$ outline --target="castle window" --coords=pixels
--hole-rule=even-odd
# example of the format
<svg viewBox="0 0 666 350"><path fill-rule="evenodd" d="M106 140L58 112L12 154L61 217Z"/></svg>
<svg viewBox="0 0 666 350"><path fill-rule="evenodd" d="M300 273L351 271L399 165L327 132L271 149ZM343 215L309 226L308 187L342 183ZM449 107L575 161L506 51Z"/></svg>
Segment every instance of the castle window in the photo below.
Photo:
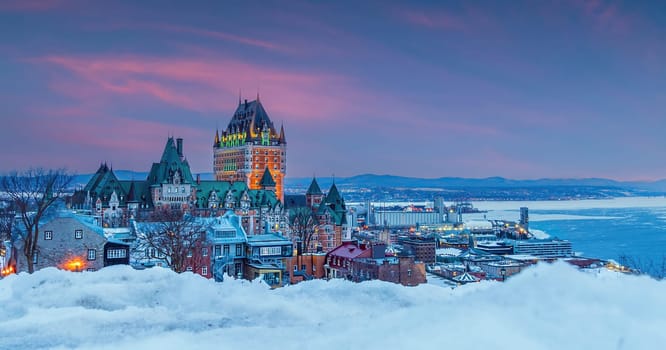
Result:
<svg viewBox="0 0 666 350"><path fill-rule="evenodd" d="M53 231L45 231L44 234L44 240L52 240L53 233L51 232Z"/></svg>
<svg viewBox="0 0 666 350"><path fill-rule="evenodd" d="M83 230L78 229L80 230L75 230L75 239L82 239L83 237Z"/></svg>

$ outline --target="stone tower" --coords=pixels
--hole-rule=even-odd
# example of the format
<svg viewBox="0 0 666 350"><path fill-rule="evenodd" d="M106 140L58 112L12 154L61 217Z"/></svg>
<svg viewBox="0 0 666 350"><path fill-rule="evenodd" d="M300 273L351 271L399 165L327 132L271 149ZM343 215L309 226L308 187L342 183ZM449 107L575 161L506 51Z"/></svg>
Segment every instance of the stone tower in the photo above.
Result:
<svg viewBox="0 0 666 350"><path fill-rule="evenodd" d="M214 154L214 169L216 181L245 181L250 189L257 190L262 189L262 179L266 179L263 174L268 171L270 176L275 183L275 192L278 199L283 202L284 180L286 172L286 140L283 126L278 133L260 101L258 94L255 101L240 101L226 129L222 132L216 131L213 148Z"/></svg>

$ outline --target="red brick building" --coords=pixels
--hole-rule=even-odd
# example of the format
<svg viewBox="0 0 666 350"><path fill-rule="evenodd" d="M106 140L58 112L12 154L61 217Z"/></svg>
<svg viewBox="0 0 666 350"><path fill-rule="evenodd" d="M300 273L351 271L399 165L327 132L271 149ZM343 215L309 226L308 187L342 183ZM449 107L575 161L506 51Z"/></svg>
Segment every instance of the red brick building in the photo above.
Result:
<svg viewBox="0 0 666 350"><path fill-rule="evenodd" d="M322 253L309 253L298 256L294 256L286 259L285 263L289 271L290 283L293 284L306 280L315 279L321 279L325 277L325 268L326 254Z"/></svg>
<svg viewBox="0 0 666 350"><path fill-rule="evenodd" d="M416 261L420 261L426 264L434 264L436 261L436 243L434 238L429 238L413 236L408 237L402 237L398 239L398 243L403 247L405 252L406 252L410 255L414 255Z"/></svg>
<svg viewBox="0 0 666 350"><path fill-rule="evenodd" d="M346 241L326 254L325 268L326 270L326 278L343 278L352 279L351 268L353 260L359 258L372 258L372 249L368 246L364 244L360 244L356 241Z"/></svg>

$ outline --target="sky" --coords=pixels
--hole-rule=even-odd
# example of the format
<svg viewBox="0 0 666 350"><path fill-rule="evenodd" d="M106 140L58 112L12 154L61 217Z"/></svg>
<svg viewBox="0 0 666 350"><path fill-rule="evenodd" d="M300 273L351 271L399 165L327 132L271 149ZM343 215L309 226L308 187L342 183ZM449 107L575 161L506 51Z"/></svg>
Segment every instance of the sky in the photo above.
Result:
<svg viewBox="0 0 666 350"><path fill-rule="evenodd" d="M39 166L91 173L105 160L116 169L148 171L153 161L158 161L168 136L184 137L184 152L194 173L212 171L212 144L216 128L225 129L241 97L252 101L258 95L275 125L284 124L288 144L287 169L288 177L345 176L368 173L423 177L505 177L518 179L603 177L621 180L653 180L666 178L666 3L662 1L565 0L559 1L190 1L164 1L2 0L0 10L0 172Z"/></svg>

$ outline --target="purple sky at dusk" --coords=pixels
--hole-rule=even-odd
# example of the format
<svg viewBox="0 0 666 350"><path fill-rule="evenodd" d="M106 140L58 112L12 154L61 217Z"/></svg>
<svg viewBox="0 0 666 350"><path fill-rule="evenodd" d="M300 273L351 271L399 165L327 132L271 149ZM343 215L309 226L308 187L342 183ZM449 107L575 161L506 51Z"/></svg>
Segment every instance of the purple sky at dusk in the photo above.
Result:
<svg viewBox="0 0 666 350"><path fill-rule="evenodd" d="M600 177L627 180L666 179L666 1L438 1L434 2L378 1L165 1L1 0L0 5L0 172L33 166L62 167L81 173L94 172L101 161L112 163L114 168L147 171L159 158L168 134L184 138L185 154L194 172L212 172L212 143L216 126L225 128L237 104L239 89L245 98L254 99L259 90L264 106L277 127L284 122L288 144L287 177L346 175L373 173L423 177L459 176L472 177L502 176L511 178Z"/></svg>

